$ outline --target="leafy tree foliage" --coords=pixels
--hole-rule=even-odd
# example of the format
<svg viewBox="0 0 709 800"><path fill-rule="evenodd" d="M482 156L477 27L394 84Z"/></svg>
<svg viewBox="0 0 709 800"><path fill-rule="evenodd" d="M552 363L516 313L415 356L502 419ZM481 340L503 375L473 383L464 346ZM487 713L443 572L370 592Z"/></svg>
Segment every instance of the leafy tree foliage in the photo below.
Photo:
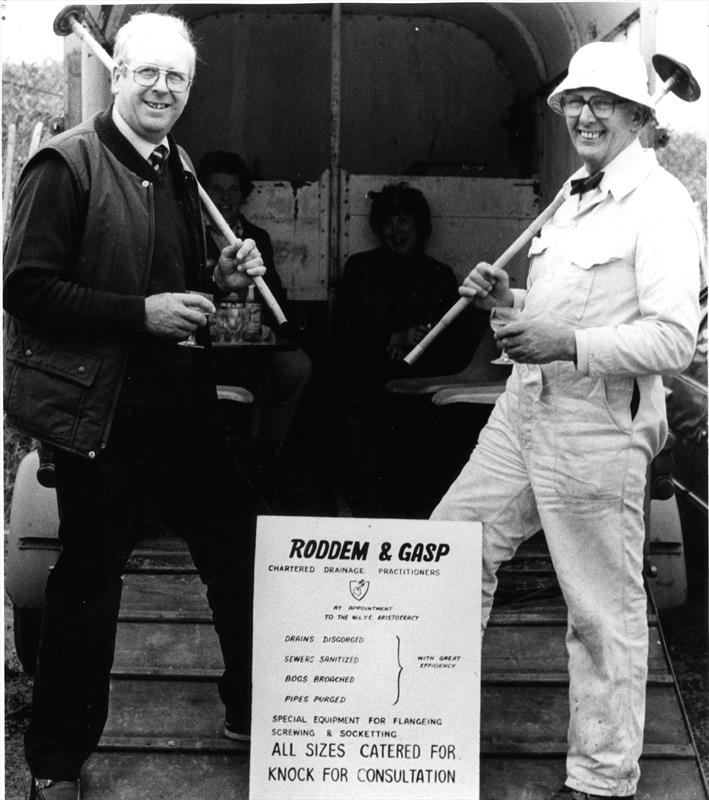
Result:
<svg viewBox="0 0 709 800"><path fill-rule="evenodd" d="M669 140L666 146L656 151L659 163L680 180L684 185L697 205L704 228L705 238L707 231L707 147L706 138L693 132L668 130Z"/></svg>
<svg viewBox="0 0 709 800"><path fill-rule="evenodd" d="M13 186L28 156L33 132L37 123L43 123L42 138L49 136L48 123L51 118L62 114L64 109L64 85L63 64L55 60L47 60L42 63L4 63L2 71L2 143L3 165L3 192L8 166L5 162L7 155L8 132L11 124L16 126L15 152L12 164Z"/></svg>

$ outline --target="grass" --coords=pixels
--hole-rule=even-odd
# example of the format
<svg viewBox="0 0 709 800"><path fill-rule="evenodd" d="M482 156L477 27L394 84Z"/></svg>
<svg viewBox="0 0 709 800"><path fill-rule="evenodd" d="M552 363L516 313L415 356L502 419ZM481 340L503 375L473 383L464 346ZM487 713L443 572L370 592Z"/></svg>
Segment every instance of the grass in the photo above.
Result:
<svg viewBox="0 0 709 800"><path fill-rule="evenodd" d="M22 737L29 721L32 679L24 673L14 652L12 628L12 611L9 601L5 598L4 612L5 634L5 662L4 669L5 693L5 800L26 800L29 783L29 775L24 758Z"/></svg>

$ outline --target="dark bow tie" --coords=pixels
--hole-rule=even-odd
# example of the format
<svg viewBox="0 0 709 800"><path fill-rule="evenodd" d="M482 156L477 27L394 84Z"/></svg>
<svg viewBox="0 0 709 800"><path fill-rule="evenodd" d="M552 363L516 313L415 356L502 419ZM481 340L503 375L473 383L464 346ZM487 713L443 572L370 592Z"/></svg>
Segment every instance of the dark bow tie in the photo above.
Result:
<svg viewBox="0 0 709 800"><path fill-rule="evenodd" d="M577 194L582 195L586 192L595 188L599 185L605 172L601 171L585 178L571 180L571 186L570 195L574 195Z"/></svg>

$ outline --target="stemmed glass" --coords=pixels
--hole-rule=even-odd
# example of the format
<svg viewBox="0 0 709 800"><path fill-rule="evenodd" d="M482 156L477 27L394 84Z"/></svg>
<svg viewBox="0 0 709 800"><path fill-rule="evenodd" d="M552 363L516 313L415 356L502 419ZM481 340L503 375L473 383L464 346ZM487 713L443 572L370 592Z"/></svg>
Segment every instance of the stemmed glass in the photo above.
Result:
<svg viewBox="0 0 709 800"><path fill-rule="evenodd" d="M492 330L496 332L505 325L519 317L520 311L521 310L509 307L492 307L490 315L490 323ZM514 361L510 358L504 349L500 356L489 363L500 365L513 365Z"/></svg>
<svg viewBox="0 0 709 800"><path fill-rule="evenodd" d="M180 346L198 349L204 349L203 345L197 343L196 338L196 331L194 331L184 340L179 341L176 343ZM212 301L213 301L213 295L207 293L194 290L186 290L186 294L198 294Z"/></svg>

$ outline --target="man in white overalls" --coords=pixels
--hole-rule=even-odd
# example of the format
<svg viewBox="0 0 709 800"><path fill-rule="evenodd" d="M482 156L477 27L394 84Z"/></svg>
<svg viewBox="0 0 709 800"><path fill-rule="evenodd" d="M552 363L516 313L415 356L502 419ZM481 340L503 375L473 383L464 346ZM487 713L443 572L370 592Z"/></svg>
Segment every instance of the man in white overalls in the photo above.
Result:
<svg viewBox="0 0 709 800"><path fill-rule="evenodd" d="M568 75L548 98L549 107L564 117L572 143L585 165L565 184L566 200L531 245L527 290L510 289L507 273L482 262L471 271L459 291L483 308L505 306L520 309L520 316L495 335L516 364L470 459L432 514L433 519L483 521L483 626L490 615L499 564L510 559L521 543L542 527L568 609L569 698L570 706L566 783L551 800L586 800L635 797L643 737L648 636L643 578L643 503L648 465L665 443L667 428L661 375L682 370L692 358L698 324L700 229L693 204L684 186L657 164L654 151L642 149L637 136L653 114L644 60L630 45L596 42L582 47L571 60Z"/></svg>

